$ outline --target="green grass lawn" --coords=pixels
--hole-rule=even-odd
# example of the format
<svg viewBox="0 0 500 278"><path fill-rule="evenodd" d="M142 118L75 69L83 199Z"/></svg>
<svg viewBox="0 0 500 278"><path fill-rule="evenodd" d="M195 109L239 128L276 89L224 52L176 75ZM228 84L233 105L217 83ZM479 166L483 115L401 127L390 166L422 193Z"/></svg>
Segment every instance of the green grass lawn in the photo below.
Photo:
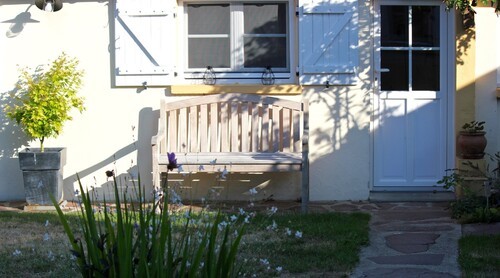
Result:
<svg viewBox="0 0 500 278"><path fill-rule="evenodd" d="M270 216L258 214L247 227L246 232L240 247L239 260L242 267L241 271L245 276L270 277L276 276L280 273L294 275L298 274L325 273L337 277L347 276L357 263L361 247L368 244L368 229L369 215L362 213L347 214L343 213L301 214L280 213ZM25 213L1 212L0 217L0 277L78 277L79 273L71 256L69 242L55 213Z"/></svg>
<svg viewBox="0 0 500 278"><path fill-rule="evenodd" d="M500 277L500 235L488 236L477 236L469 235L461 238L459 242L459 248L460 252L459 257L459 261L464 277Z"/></svg>

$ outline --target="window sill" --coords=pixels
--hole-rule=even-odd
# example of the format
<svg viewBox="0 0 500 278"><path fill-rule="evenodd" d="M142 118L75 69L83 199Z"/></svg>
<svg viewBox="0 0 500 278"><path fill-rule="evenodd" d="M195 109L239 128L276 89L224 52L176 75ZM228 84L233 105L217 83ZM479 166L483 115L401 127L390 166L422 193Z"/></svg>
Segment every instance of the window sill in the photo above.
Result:
<svg viewBox="0 0 500 278"><path fill-rule="evenodd" d="M176 95L199 95L216 94L227 93L231 92L260 94L279 95L298 95L302 93L302 87L298 85L271 85L267 86L261 85L172 85L171 88L171 94Z"/></svg>

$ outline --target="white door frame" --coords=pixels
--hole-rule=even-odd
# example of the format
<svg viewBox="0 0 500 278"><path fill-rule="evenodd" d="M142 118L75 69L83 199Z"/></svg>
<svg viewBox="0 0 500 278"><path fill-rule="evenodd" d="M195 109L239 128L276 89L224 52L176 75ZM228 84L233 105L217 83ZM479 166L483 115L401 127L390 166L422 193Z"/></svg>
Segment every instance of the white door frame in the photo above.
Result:
<svg viewBox="0 0 500 278"><path fill-rule="evenodd" d="M374 141L376 126L375 122L377 113L379 108L378 95L379 86L378 81L379 74L375 71L380 69L380 63L376 54L378 45L375 26L376 22L380 20L375 7L381 3L386 3L406 5L416 5L422 3L438 3L443 6L442 0L424 0L420 1L406 0L373 0L371 12L372 16L371 34L372 38L372 57L371 62L372 68L371 75L373 87L372 96L373 107L370 127L371 139L370 146L371 150L370 163L370 191L374 190L381 191L416 191L445 190L441 188L415 187L374 187L375 171L374 173L375 163L375 146ZM446 47L446 60L445 67L447 67L446 75L440 78L446 78L447 94L447 107L446 154L446 169L454 168L455 164L455 106L456 84L456 43L455 36L456 32L455 25L455 14L454 10L444 12L445 20L445 38L444 47Z"/></svg>

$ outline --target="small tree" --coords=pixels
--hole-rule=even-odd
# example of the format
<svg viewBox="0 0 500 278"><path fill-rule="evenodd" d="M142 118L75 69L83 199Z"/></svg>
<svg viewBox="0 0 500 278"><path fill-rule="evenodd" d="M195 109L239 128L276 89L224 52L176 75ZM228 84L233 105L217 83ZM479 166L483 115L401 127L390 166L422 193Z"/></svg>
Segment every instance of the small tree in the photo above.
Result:
<svg viewBox="0 0 500 278"><path fill-rule="evenodd" d="M46 138L57 137L60 133L65 122L72 119L70 112L74 107L80 112L84 111L83 98L76 95L82 84L83 71L77 69L78 63L78 59L68 57L64 52L47 67L38 67L33 74L26 68L21 69L19 79L16 85L16 89L10 94L13 100L5 109L6 115L20 126L30 139L39 140L41 152L44 152L44 142Z"/></svg>

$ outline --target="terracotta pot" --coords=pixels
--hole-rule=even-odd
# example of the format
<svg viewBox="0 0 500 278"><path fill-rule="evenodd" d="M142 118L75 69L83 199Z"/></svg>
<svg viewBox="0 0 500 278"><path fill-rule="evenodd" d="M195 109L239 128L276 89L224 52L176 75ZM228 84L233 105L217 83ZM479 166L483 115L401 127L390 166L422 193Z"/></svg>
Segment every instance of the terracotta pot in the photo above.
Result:
<svg viewBox="0 0 500 278"><path fill-rule="evenodd" d="M484 151L486 147L487 143L485 136L486 132L478 132L472 133L463 131L459 133L457 140L457 157L464 159L482 159L485 155Z"/></svg>

